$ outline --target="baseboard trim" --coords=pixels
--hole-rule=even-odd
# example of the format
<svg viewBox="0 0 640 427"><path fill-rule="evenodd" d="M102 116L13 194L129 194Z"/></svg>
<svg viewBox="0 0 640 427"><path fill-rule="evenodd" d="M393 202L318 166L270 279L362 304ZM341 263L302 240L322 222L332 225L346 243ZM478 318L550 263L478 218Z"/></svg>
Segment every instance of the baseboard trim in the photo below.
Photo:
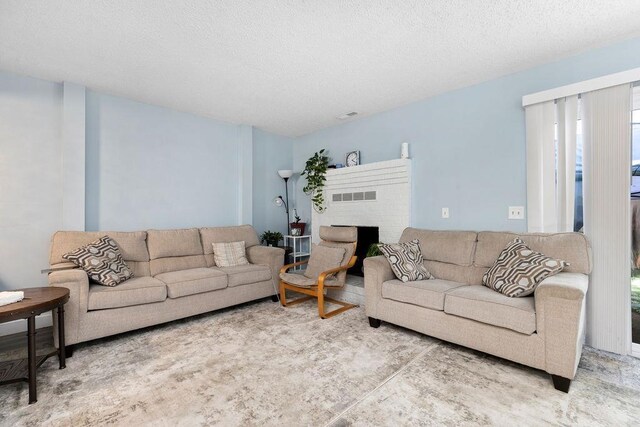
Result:
<svg viewBox="0 0 640 427"><path fill-rule="evenodd" d="M0 336L10 335L27 331L27 321L23 319L16 320L0 324ZM36 329L52 326L52 312L46 312L36 317Z"/></svg>

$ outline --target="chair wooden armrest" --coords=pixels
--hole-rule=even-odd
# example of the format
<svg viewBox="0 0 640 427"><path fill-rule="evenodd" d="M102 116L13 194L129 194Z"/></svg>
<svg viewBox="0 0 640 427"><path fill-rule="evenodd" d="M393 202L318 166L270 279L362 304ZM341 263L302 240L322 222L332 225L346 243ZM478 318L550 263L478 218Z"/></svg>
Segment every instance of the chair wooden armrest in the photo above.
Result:
<svg viewBox="0 0 640 427"><path fill-rule="evenodd" d="M308 263L308 259L306 260L300 261L298 262L285 265L280 269L280 273L285 273L291 268Z"/></svg>
<svg viewBox="0 0 640 427"><path fill-rule="evenodd" d="M320 288L324 286L324 282L327 276L337 273L341 271L347 270L353 266L357 260L357 256L352 256L348 264L337 267L323 272L318 276L318 285Z"/></svg>

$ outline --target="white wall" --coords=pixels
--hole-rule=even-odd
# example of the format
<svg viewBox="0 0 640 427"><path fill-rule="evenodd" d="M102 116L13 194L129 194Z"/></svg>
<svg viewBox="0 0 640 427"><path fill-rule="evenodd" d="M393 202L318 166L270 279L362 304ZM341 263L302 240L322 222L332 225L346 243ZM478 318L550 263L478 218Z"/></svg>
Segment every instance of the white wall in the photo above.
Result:
<svg viewBox="0 0 640 427"><path fill-rule="evenodd" d="M0 290L47 285L46 276L40 274L40 270L48 267L48 255L50 235L62 226L62 165L61 142L62 85L0 72Z"/></svg>

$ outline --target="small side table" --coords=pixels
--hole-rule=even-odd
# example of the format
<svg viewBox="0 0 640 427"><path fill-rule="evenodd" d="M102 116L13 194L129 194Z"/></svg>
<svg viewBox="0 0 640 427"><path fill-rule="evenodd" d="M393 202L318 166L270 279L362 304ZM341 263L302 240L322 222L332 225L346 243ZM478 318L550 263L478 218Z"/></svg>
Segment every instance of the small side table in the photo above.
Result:
<svg viewBox="0 0 640 427"><path fill-rule="evenodd" d="M29 404L37 402L36 379L36 370L48 358L57 354L59 358L59 369L66 368L64 330L64 305L69 299L69 289L61 286L19 289L24 292L24 299L16 303L0 306L0 323L21 319L27 319L28 333L28 359L8 361L0 363L0 385L22 381L29 382ZM58 320L58 334L59 346L57 350L48 354L37 356L35 337L36 333L35 322L35 317L40 314L57 308Z"/></svg>
<svg viewBox="0 0 640 427"><path fill-rule="evenodd" d="M284 238L284 245L292 247L292 251L290 255L293 264L304 259L310 256L311 248L311 235L296 236L290 235L286 235ZM293 268L293 270L300 270L302 266L298 266Z"/></svg>

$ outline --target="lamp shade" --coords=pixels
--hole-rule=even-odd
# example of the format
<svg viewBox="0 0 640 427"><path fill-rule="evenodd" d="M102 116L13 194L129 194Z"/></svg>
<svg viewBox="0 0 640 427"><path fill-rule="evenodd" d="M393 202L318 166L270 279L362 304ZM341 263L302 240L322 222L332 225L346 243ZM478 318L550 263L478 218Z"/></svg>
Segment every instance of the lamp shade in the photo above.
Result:
<svg viewBox="0 0 640 427"><path fill-rule="evenodd" d="M291 170L278 170L278 173L281 178L285 179L289 178L293 175L293 171Z"/></svg>

